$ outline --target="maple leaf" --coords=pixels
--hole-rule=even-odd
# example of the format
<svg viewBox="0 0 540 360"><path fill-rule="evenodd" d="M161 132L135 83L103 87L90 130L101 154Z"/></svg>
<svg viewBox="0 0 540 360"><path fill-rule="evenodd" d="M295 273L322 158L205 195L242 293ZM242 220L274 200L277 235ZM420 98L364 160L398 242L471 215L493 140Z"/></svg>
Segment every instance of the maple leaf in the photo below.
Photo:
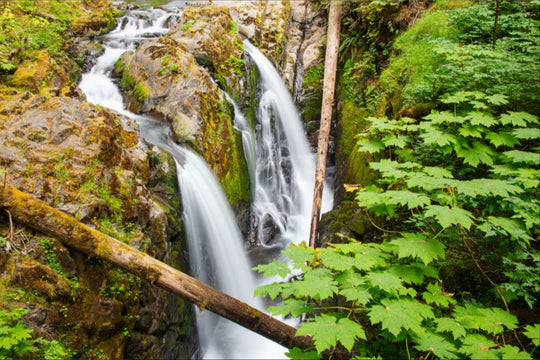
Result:
<svg viewBox="0 0 540 360"><path fill-rule="evenodd" d="M295 347L286 352L285 354L288 358L292 359L311 360L317 360L322 358L319 355L316 351L305 351L299 348Z"/></svg>
<svg viewBox="0 0 540 360"><path fill-rule="evenodd" d="M471 125L481 125L486 127L490 127L499 123L499 121L492 116L492 115L488 113L475 111L476 112L471 112L467 114L466 118L470 121Z"/></svg>
<svg viewBox="0 0 540 360"><path fill-rule="evenodd" d="M386 272L370 272L365 278L370 281L373 286L377 287L382 290L387 292L396 294L404 289L401 278L394 274Z"/></svg>
<svg viewBox="0 0 540 360"><path fill-rule="evenodd" d="M263 285L256 288L254 292L254 296L263 297L267 296L267 295L273 300L278 296L281 294L285 285L284 283L270 283L272 284Z"/></svg>
<svg viewBox="0 0 540 360"><path fill-rule="evenodd" d="M433 321L437 324L437 332L450 332L455 339L457 339L465 336L467 333L466 329L463 327L461 323L452 318L437 318Z"/></svg>
<svg viewBox="0 0 540 360"><path fill-rule="evenodd" d="M365 333L361 325L345 317L339 313L324 314L314 317L312 321L301 324L295 336L311 336L315 342L315 346L319 354L326 350L336 346L339 341L348 351L351 351L356 339L366 339Z"/></svg>
<svg viewBox="0 0 540 360"><path fill-rule="evenodd" d="M435 128L431 126L424 126L425 132L420 135L423 139L426 144L435 144L441 147L455 143L454 136L448 133L440 131Z"/></svg>
<svg viewBox="0 0 540 360"><path fill-rule="evenodd" d="M520 143L515 133L511 134L507 132L502 132L498 133L494 132L489 132L485 137L496 147L505 146L512 147L515 145L519 145Z"/></svg>
<svg viewBox="0 0 540 360"><path fill-rule="evenodd" d="M457 349L452 342L448 341L445 337L428 331L421 334L418 334L413 337L414 340L417 344L414 346L417 350L431 352L435 355L442 359L447 359L456 358Z"/></svg>
<svg viewBox="0 0 540 360"><path fill-rule="evenodd" d="M444 249L444 245L437 240L428 238L420 233L402 233L400 238L395 239L390 242L390 244L395 245L398 250L398 257L401 258L409 257L418 258L426 265L439 258L444 258L445 254Z"/></svg>
<svg viewBox="0 0 540 360"><path fill-rule="evenodd" d="M500 116L500 122L504 125L510 124L514 126L522 127L526 127L528 123L538 123L538 118L534 115L523 112L508 112L508 114L504 114Z"/></svg>
<svg viewBox="0 0 540 360"><path fill-rule="evenodd" d="M359 140L357 144L359 146L357 150L359 152L363 152L376 153L380 151L385 149L385 147L384 143L383 143L377 139L371 138L373 139L363 139Z"/></svg>
<svg viewBox="0 0 540 360"><path fill-rule="evenodd" d="M493 94L495 95L490 95L486 97L487 102L493 105L503 105L508 104L508 98L506 95L498 94Z"/></svg>
<svg viewBox="0 0 540 360"><path fill-rule="evenodd" d="M430 120L432 124L454 123L464 123L466 119L463 117L454 115L453 113L447 111L443 111L441 112L437 112L428 115L424 118Z"/></svg>
<svg viewBox="0 0 540 360"><path fill-rule="evenodd" d="M437 178L444 178L449 179L453 178L453 176L451 172L444 168L438 167L431 167L427 166L422 169L424 173L430 176Z"/></svg>
<svg viewBox="0 0 540 360"><path fill-rule="evenodd" d="M532 359L531 355L528 353L521 351L521 349L515 346L509 345L504 345L504 346L498 349L500 355L502 359L509 360L528 360Z"/></svg>
<svg viewBox="0 0 540 360"><path fill-rule="evenodd" d="M271 306L267 308L267 311L274 315L281 315L286 316L290 314L294 317L296 317L306 313L308 314L312 312L313 308L310 304L303 300L291 299L285 299L282 305Z"/></svg>
<svg viewBox="0 0 540 360"><path fill-rule="evenodd" d="M504 155L509 158L512 162L517 163L531 163L535 165L536 165L540 164L540 154L538 153L530 152L515 150L511 150L509 151L503 152L503 156Z"/></svg>
<svg viewBox="0 0 540 360"><path fill-rule="evenodd" d="M473 141L472 147L468 146L464 146L456 150L457 156L462 158L465 163L469 164L474 167L478 166L481 162L487 165L493 165L493 156L498 155L492 148L477 141Z"/></svg>
<svg viewBox="0 0 540 360"><path fill-rule="evenodd" d="M342 289L338 292L342 295L348 300L346 301L353 301L357 303L362 305L366 305L372 298L372 296L368 289L366 288L356 287L352 287L354 288L348 288Z"/></svg>
<svg viewBox="0 0 540 360"><path fill-rule="evenodd" d="M291 273L291 271L288 265L284 263L280 263L275 260L274 259L271 263L267 264L262 264L252 268L254 270L263 273L264 278L272 276L278 275L282 278L284 278Z"/></svg>
<svg viewBox="0 0 540 360"><path fill-rule="evenodd" d="M459 225L463 226L467 231L472 226L474 218L470 212L461 208L457 207L451 208L444 206L435 205L431 205L426 208L427 209L424 214L427 217L434 217L443 228L449 227L453 225Z"/></svg>
<svg viewBox="0 0 540 360"><path fill-rule="evenodd" d="M500 359L497 351L493 349L496 345L494 342L488 339L484 336L479 334L469 334L462 340L463 344L459 350L474 359Z"/></svg>
<svg viewBox="0 0 540 360"><path fill-rule="evenodd" d="M512 133L516 138L521 139L539 139L540 137L540 129L538 128L520 128L512 130Z"/></svg>
<svg viewBox="0 0 540 360"><path fill-rule="evenodd" d="M311 247L306 247L305 242L302 242L298 245L292 244L291 243L287 249L282 251L283 256L284 255L292 261L296 269L300 269L305 272L310 268L305 264L312 262L315 256L315 250Z"/></svg>
<svg viewBox="0 0 540 360"><path fill-rule="evenodd" d="M372 307L368 314L370 321L374 324L381 323L382 328L386 329L396 337L401 333L402 329L407 330L412 330L420 334L422 329L421 324L425 318L435 318L430 306L420 303L415 300L401 298L392 300L388 299L381 300L382 305L376 305Z"/></svg>
<svg viewBox="0 0 540 360"><path fill-rule="evenodd" d="M392 134L390 134L383 139L383 142L385 146L394 146L400 148L402 148L412 141L410 137L408 136L396 136Z"/></svg>
<svg viewBox="0 0 540 360"><path fill-rule="evenodd" d="M328 269L317 268L306 273L303 280L299 281L294 281L284 288L282 294L284 298L291 296L294 296L298 298L306 298L310 297L319 300L325 299L333 296L338 290L337 282L333 279L332 274Z"/></svg>
<svg viewBox="0 0 540 360"><path fill-rule="evenodd" d="M387 191L382 194L388 198L386 203L406 206L410 209L420 207L431 204L430 198L424 194L411 192L407 190L401 190L399 191Z"/></svg>
<svg viewBox="0 0 540 360"><path fill-rule="evenodd" d="M524 326L526 331L523 334L529 338L532 342L534 346L540 346L540 324L536 323L536 324Z"/></svg>
<svg viewBox="0 0 540 360"><path fill-rule="evenodd" d="M423 293L423 297L427 304L434 304L443 308L448 308L452 304L456 304L456 302L451 296L451 294L443 294L441 287L437 284L433 283L429 283L426 288L427 291Z"/></svg>
<svg viewBox="0 0 540 360"><path fill-rule="evenodd" d="M393 264L387 271L398 276L406 283L419 285L423 283L424 277L424 270L412 264L404 265Z"/></svg>
<svg viewBox="0 0 540 360"><path fill-rule="evenodd" d="M478 126L472 126L467 124L459 129L458 131L461 136L466 137L482 138L483 134L483 128Z"/></svg>

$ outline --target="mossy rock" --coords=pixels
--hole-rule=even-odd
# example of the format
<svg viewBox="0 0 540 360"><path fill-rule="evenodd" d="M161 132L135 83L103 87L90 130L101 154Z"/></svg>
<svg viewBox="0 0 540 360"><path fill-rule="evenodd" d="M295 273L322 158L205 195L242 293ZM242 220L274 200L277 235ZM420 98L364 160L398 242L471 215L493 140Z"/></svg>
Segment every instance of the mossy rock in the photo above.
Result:
<svg viewBox="0 0 540 360"><path fill-rule="evenodd" d="M319 227L319 232L318 247L325 247L330 243L347 243L349 238L353 238L361 241L364 235L368 233L372 228L369 218L365 215L355 201L344 201L332 210L322 215Z"/></svg>

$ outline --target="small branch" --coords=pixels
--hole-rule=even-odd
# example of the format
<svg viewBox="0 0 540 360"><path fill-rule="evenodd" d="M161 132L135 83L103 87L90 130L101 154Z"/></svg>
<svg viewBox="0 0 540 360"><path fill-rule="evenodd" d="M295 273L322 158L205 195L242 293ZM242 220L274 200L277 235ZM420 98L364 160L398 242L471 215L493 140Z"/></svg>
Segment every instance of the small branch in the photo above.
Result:
<svg viewBox="0 0 540 360"><path fill-rule="evenodd" d="M369 213L367 212L365 212L366 215L371 224L376 228L381 231L387 233L394 233L398 234L402 232L398 231L386 230L380 227L374 223L374 222L369 215Z"/></svg>
<svg viewBox="0 0 540 360"><path fill-rule="evenodd" d="M491 285L500 297L502 301L507 312L511 314L509 306L504 296L500 290L495 282L488 276L479 263L474 255L472 250L467 242L463 233L463 228L459 225L460 230L460 234L463 242L469 253L469 254L475 265L482 275ZM520 340L515 330L513 332L516 339L520 346L523 351L526 351L526 349Z"/></svg>

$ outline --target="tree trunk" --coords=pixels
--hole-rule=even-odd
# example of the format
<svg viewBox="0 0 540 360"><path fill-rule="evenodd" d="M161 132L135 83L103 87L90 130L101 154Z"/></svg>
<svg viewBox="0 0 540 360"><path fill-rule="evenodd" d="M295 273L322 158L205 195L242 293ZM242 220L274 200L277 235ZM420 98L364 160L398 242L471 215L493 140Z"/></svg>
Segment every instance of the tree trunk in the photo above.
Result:
<svg viewBox="0 0 540 360"><path fill-rule="evenodd" d="M321 117L316 165L315 181L313 201L311 221L309 246L315 247L317 238L325 176L329 137L334 99L335 85L338 55L340 42L340 32L342 5L342 0L331 1L328 18L327 41L324 69L323 90L322 98Z"/></svg>
<svg viewBox="0 0 540 360"><path fill-rule="evenodd" d="M98 257L114 264L146 280L170 291L195 304L202 310L206 309L230 320L288 348L298 347L304 349L311 347L314 343L310 337L295 337L296 329L236 299L197 280L150 256L87 226L62 212L51 207L42 201L28 194L9 186L0 187L0 207L9 212L11 217L24 225L55 237L64 244L88 255Z"/></svg>
<svg viewBox="0 0 540 360"><path fill-rule="evenodd" d="M494 19L493 36L493 48L497 47L496 46L497 38L498 34L498 22L500 10L500 0L495 0L495 15Z"/></svg>

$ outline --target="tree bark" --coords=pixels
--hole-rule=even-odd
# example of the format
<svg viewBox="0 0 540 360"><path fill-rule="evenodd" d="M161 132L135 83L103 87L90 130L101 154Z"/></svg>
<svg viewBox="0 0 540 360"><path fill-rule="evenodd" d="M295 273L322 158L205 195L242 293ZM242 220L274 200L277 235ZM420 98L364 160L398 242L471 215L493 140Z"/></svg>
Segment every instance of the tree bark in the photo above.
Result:
<svg viewBox="0 0 540 360"><path fill-rule="evenodd" d="M498 22L500 11L500 0L495 0L495 14L494 18L493 37L493 48L497 47L496 46L497 38L498 34Z"/></svg>
<svg viewBox="0 0 540 360"><path fill-rule="evenodd" d="M342 7L342 0L331 1L328 18L327 43L325 57L323 87L320 129L318 139L318 148L316 160L316 170L311 221L309 245L315 247L317 238L325 176L328 147L328 142L331 125L334 98L337 64L340 41L340 31Z"/></svg>
<svg viewBox="0 0 540 360"><path fill-rule="evenodd" d="M66 245L90 256L95 256L114 264L146 280L170 291L195 304L202 310L206 309L230 320L288 348L298 347L304 349L311 347L314 343L311 337L295 337L296 329L244 303L189 276L158 260L119 241L89 227L62 212L51 207L42 201L28 194L9 186L0 187L0 207L7 211L16 221L41 232L53 236Z"/></svg>

